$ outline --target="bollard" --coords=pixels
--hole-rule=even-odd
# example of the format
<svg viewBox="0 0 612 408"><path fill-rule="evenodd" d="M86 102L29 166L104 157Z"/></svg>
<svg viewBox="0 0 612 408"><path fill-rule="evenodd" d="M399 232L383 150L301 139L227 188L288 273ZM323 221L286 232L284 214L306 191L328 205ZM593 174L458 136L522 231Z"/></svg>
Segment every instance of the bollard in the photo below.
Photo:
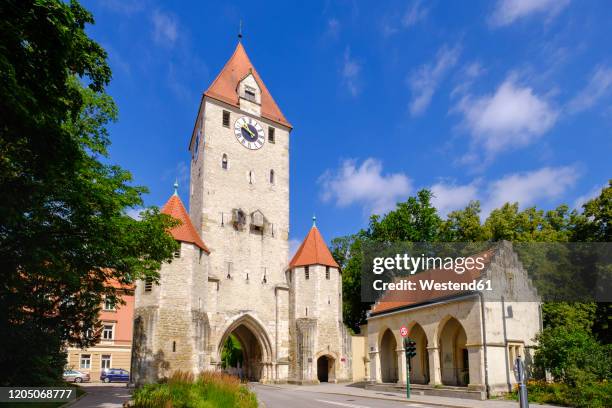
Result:
<svg viewBox="0 0 612 408"><path fill-rule="evenodd" d="M518 383L518 387L519 405L520 408L529 408L528 395L526 381L525 369L524 364L520 356L518 356L515 361L515 365L514 369L515 377Z"/></svg>

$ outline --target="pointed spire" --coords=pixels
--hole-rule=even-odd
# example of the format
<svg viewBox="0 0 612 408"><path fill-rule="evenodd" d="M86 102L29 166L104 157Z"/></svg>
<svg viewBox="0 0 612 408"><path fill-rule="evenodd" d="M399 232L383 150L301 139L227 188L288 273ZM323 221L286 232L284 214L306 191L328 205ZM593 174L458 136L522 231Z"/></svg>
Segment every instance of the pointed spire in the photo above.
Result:
<svg viewBox="0 0 612 408"><path fill-rule="evenodd" d="M161 213L168 215L180 221L180 224L170 229L169 232L175 240L194 244L203 250L208 253L210 252L193 225L187 211L177 193L175 192L166 203L161 210ZM175 188L178 187L178 183L175 183Z"/></svg>
<svg viewBox="0 0 612 408"><path fill-rule="evenodd" d="M314 223L317 218L313 216L313 225L308 234L296 252L289 265L290 268L309 265L321 265L339 268L339 266L334 259L321 234Z"/></svg>
<svg viewBox="0 0 612 408"><path fill-rule="evenodd" d="M178 196L178 189L179 185L178 183L178 179L175 179L175 182L173 186L174 188L174 195L177 196Z"/></svg>

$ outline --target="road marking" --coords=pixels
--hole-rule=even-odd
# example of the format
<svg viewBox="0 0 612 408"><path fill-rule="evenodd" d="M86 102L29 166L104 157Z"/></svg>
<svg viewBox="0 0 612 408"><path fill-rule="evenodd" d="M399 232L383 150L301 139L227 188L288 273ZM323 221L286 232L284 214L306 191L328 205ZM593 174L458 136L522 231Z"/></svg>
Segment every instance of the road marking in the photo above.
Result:
<svg viewBox="0 0 612 408"><path fill-rule="evenodd" d="M324 400L315 400L318 402L326 403L328 404L346 407L353 408L369 408L368 406L358 405L332 401Z"/></svg>

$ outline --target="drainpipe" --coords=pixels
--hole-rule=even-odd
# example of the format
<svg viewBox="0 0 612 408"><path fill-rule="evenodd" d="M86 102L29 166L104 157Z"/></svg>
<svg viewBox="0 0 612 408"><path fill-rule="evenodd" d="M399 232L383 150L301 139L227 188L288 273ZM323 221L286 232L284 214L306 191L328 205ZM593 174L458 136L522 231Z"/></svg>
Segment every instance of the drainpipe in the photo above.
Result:
<svg viewBox="0 0 612 408"><path fill-rule="evenodd" d="M488 375L488 369L487 346L486 331L485 314L484 301L484 297L482 292L477 292L479 296L480 300L481 310L482 334L483 347L484 361L485 388L486 394L487 399L490 399L490 395Z"/></svg>
<svg viewBox="0 0 612 408"><path fill-rule="evenodd" d="M507 382L508 392L512 391L510 376L509 357L508 345L507 336L506 315L505 300L503 295L501 298L502 313L503 333L504 346L505 356L506 378Z"/></svg>

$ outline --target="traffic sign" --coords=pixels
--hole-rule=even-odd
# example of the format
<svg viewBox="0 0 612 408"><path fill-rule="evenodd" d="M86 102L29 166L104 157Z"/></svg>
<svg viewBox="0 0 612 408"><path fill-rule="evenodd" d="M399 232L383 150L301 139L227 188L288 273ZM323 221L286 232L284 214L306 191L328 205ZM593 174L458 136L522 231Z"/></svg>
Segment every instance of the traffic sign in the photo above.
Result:
<svg viewBox="0 0 612 408"><path fill-rule="evenodd" d="M400 333L402 337L406 337L408 334L408 330L406 326L402 326L400 329Z"/></svg>

